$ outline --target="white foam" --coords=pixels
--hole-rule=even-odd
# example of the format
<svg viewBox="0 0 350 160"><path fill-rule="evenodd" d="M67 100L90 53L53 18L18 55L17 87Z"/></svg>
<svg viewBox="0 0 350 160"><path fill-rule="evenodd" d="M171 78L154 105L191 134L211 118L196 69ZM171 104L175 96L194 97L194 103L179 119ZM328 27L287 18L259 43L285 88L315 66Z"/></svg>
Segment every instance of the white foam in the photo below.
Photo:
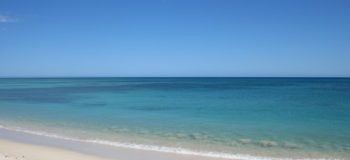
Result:
<svg viewBox="0 0 350 160"><path fill-rule="evenodd" d="M262 157L254 156L243 154L234 154L215 152L205 152L195 151L188 149L171 147L152 145L129 143L115 142L98 139L82 139L64 136L46 132L40 131L35 131L24 129L17 127L7 127L0 125L0 128L12 131L14 131L31 134L34 135L42 136L59 139L73 141L99 144L125 148L136 149L142 150L153 151L169 153L173 153L186 155L201 156L215 158L229 159L250 160L337 160L339 159L335 159L317 158L319 159L311 158L301 158L297 159L291 158L284 158Z"/></svg>

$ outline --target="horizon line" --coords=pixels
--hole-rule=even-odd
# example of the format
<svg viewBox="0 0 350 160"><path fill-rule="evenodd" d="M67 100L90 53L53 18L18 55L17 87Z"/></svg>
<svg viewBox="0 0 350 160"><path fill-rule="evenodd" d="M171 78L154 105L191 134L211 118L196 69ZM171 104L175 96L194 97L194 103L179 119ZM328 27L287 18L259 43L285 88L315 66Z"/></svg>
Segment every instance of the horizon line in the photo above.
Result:
<svg viewBox="0 0 350 160"><path fill-rule="evenodd" d="M56 76L36 76L30 77L32 76L14 77L1 77L0 75L0 79L10 79L14 78L21 79L42 78L42 79L59 78L65 79L65 78L69 79L67 78L350 78L350 76Z"/></svg>

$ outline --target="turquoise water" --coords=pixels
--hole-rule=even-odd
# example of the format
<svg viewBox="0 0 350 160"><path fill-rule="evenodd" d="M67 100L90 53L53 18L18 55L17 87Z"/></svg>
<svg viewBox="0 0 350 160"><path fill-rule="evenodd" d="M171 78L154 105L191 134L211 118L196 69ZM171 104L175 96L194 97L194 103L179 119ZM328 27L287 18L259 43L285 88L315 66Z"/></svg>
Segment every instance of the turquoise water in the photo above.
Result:
<svg viewBox="0 0 350 160"><path fill-rule="evenodd" d="M10 129L17 129L34 131L86 140L90 139L127 144L142 144L146 146L166 146L170 148L180 148L200 153L224 153L230 155L250 155L258 158L266 157L289 158L327 158L350 159L350 79L344 78L71 78L58 78L54 79L0 79L0 125Z"/></svg>

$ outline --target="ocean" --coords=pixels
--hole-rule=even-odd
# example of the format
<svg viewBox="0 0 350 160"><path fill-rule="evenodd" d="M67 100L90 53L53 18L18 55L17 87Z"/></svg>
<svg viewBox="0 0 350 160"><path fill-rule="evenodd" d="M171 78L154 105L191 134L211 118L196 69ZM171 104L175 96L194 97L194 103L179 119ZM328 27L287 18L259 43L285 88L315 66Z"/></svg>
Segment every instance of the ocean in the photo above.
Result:
<svg viewBox="0 0 350 160"><path fill-rule="evenodd" d="M0 82L0 128L57 138L116 146L165 152L175 152L181 154L201 155L211 157L251 159L350 159L350 78L344 78L2 78Z"/></svg>

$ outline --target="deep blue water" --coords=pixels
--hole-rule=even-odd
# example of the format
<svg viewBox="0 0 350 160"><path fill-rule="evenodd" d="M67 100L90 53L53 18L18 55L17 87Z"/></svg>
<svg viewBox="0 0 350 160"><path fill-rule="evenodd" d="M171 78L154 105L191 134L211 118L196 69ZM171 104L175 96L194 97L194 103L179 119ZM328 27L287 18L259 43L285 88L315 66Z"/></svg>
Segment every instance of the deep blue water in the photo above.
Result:
<svg viewBox="0 0 350 160"><path fill-rule="evenodd" d="M306 157L350 158L350 79L344 78L61 78L43 79L0 79L0 125L11 128L15 127L64 135L83 139L96 138L111 141L186 148L197 151L203 151L222 152L232 154L246 154L263 157L291 157L295 158Z"/></svg>

